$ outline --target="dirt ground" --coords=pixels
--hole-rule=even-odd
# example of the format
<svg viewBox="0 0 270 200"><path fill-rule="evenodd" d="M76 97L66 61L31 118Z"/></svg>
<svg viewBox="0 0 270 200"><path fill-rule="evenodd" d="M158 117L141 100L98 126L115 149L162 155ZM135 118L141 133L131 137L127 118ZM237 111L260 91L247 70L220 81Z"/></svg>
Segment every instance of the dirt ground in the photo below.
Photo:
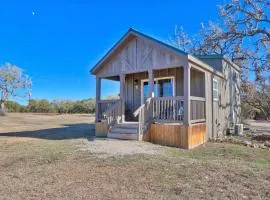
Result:
<svg viewBox="0 0 270 200"><path fill-rule="evenodd" d="M255 129L258 133L261 132L259 133L269 134L270 136L270 123L269 121L255 120L247 120L246 123L246 127L248 127L254 130Z"/></svg>
<svg viewBox="0 0 270 200"><path fill-rule="evenodd" d="M98 139L93 137L94 132L93 119L87 115L50 115L28 114L9 114L9 117L0 117L0 199L270 199L270 151L223 143L208 143L190 151L175 148L165 147L144 142Z"/></svg>

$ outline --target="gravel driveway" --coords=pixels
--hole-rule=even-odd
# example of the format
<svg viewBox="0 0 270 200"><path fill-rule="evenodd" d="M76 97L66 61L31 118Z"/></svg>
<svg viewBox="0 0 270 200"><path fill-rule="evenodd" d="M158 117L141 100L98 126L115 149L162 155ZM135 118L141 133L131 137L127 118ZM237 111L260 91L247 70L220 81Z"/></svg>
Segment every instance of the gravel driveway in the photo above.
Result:
<svg viewBox="0 0 270 200"><path fill-rule="evenodd" d="M90 151L91 153L95 153L99 157L121 156L137 154L145 154L152 155L159 154L163 154L171 147L166 147L146 142L137 141L125 140L118 140L103 138L97 138L92 141L85 141L84 150Z"/></svg>

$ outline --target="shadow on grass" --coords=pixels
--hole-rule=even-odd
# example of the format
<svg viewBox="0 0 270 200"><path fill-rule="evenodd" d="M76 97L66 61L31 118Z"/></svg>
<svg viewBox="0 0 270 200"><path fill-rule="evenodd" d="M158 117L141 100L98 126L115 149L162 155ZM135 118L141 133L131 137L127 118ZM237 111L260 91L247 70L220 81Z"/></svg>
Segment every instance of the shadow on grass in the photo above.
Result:
<svg viewBox="0 0 270 200"><path fill-rule="evenodd" d="M95 132L95 128L94 124L81 123L79 124L66 124L62 125L65 127L56 128L52 128L39 130L30 131L12 132L4 133L0 133L0 138L4 136L13 137L26 137L43 139L54 140L76 139L82 138L86 138L90 141L94 140Z"/></svg>

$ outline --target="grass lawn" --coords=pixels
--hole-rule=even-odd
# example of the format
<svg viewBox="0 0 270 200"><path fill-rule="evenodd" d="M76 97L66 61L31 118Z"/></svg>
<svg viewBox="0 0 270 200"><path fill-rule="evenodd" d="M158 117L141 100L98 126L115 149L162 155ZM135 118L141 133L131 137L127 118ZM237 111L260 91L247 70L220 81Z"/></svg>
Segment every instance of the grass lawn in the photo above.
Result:
<svg viewBox="0 0 270 200"><path fill-rule="evenodd" d="M69 131L66 126L62 125L67 119L52 120L52 127L42 127L42 135L37 126L28 131L27 123L17 122L16 131L11 128L7 130L0 129L0 199L270 199L270 151L229 144L209 143L193 150L184 150L157 146L160 149L164 149L162 153L151 154L137 154L118 156L101 156L88 148L96 142L86 140L87 132L86 122L89 118L76 116L69 120L75 125L69 128L76 136L67 138L52 137L57 129L60 135ZM25 126L20 137L19 124ZM56 119L56 116L48 116L43 122L52 118ZM85 124L85 129L81 128L75 124ZM102 146L102 140L98 146ZM13 132L17 137L12 136ZM24 120L28 119L24 116Z"/></svg>

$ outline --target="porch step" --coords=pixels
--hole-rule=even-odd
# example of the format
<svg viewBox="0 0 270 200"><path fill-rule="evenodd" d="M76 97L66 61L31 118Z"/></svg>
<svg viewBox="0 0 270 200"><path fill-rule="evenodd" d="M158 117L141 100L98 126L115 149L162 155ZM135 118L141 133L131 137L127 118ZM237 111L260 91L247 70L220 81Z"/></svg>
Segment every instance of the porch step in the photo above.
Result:
<svg viewBox="0 0 270 200"><path fill-rule="evenodd" d="M107 137L109 138L120 139L133 140L137 140L138 138L138 123L121 123L112 128L108 133Z"/></svg>
<svg viewBox="0 0 270 200"><path fill-rule="evenodd" d="M137 129L133 128L114 128L109 132L113 133L128 134L137 134L138 130L137 132Z"/></svg>
<svg viewBox="0 0 270 200"><path fill-rule="evenodd" d="M115 126L116 128L127 129L138 129L138 123L134 122L129 122L127 123L122 123L118 124Z"/></svg>
<svg viewBox="0 0 270 200"><path fill-rule="evenodd" d="M110 131L107 135L108 138L115 139L130 140L138 140L138 134L125 134L119 133L121 134L115 133L110 133Z"/></svg>

